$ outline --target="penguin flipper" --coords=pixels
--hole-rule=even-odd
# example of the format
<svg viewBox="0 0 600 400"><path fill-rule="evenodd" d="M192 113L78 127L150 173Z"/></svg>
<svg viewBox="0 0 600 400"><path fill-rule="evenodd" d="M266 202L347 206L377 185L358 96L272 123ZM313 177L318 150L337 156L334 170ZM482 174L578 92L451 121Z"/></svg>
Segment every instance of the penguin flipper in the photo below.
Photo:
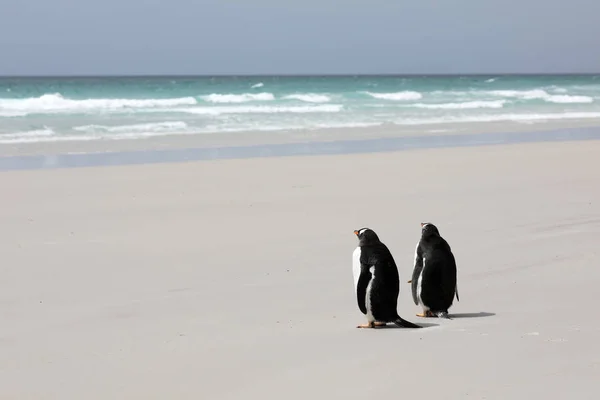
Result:
<svg viewBox="0 0 600 400"><path fill-rule="evenodd" d="M412 279L408 282L412 284L411 287L412 297L415 305L419 305L419 300L417 296L417 290L419 282L419 278L423 269L423 262L421 250L418 244L415 253L415 263L412 275Z"/></svg>
<svg viewBox="0 0 600 400"><path fill-rule="evenodd" d="M368 265L362 264L361 269L360 275L358 279L357 288L356 295L357 293L357 300L358 306L360 310L363 314L367 314L366 301L366 294L368 285L371 279L371 274Z"/></svg>

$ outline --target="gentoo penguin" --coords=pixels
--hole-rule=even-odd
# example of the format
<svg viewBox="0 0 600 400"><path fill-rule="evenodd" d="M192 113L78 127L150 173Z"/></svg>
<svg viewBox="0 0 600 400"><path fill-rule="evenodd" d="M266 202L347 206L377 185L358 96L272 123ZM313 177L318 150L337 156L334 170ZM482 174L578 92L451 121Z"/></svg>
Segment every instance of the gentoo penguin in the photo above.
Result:
<svg viewBox="0 0 600 400"><path fill-rule="evenodd" d="M431 223L421 223L421 237L415 249L414 267L411 280L412 296L416 305L421 306L423 313L416 316L423 317L436 317L451 319L448 315L448 309L452 306L454 295L459 300L457 288L457 271L455 259L448 243L441 236L437 227Z"/></svg>
<svg viewBox="0 0 600 400"><path fill-rule="evenodd" d="M390 321L401 327L417 328L421 327L403 319L397 314L397 300L399 292L399 276L397 267L393 257L386 245L381 242L375 232L367 227L353 231L360 242L353 253L353 270L355 289L359 309L367 318L367 324L357 326L357 328L373 328L377 326L383 326Z"/></svg>

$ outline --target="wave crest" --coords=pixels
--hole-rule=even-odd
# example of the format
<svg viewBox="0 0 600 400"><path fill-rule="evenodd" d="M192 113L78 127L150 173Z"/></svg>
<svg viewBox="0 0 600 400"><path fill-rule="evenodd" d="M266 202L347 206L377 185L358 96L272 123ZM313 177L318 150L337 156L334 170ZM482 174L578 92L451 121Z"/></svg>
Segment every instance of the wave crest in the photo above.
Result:
<svg viewBox="0 0 600 400"><path fill-rule="evenodd" d="M368 95L372 97L377 99L388 100L400 101L413 100L418 100L423 97L421 93L413 91L404 91L400 92L388 93L384 93L364 92Z"/></svg>
<svg viewBox="0 0 600 400"><path fill-rule="evenodd" d="M215 103L240 103L254 101L271 101L275 99L275 96L271 93L265 92L253 94L254 93L234 94L221 94L215 93L200 97L205 101Z"/></svg>
<svg viewBox="0 0 600 400"><path fill-rule="evenodd" d="M526 90L522 91L516 90L499 90L488 92L491 94L496 96L520 98L526 100L533 100L538 99L554 103L591 103L595 100L590 96L570 95L552 95L541 89L534 89L532 90Z"/></svg>
<svg viewBox="0 0 600 400"><path fill-rule="evenodd" d="M426 104L422 103L418 103L410 106L414 107L426 109L469 109L492 108L496 109L501 107L502 109L507 100L497 100L495 101L477 101L457 103Z"/></svg>
<svg viewBox="0 0 600 400"><path fill-rule="evenodd" d="M305 94L294 94L288 95L283 97L283 99L294 100L299 100L304 102L315 103L323 103L331 101L331 99L329 96L318 94L309 93Z"/></svg>
<svg viewBox="0 0 600 400"><path fill-rule="evenodd" d="M90 99L78 100L65 98L59 93L53 94L46 94L39 97L20 99L0 99L0 114L19 114L24 115L36 113L61 112L95 111L110 110L133 108L144 108L167 107L186 105L197 105L197 100L191 97L164 99Z"/></svg>
<svg viewBox="0 0 600 400"><path fill-rule="evenodd" d="M501 122L505 121L518 122L529 122L555 120L584 119L600 119L600 112L564 112L566 113L512 114L493 114L467 116L463 115L451 116L436 118L410 119L400 120L394 121L394 124L401 125L418 125L439 124L456 123Z"/></svg>
<svg viewBox="0 0 600 400"><path fill-rule="evenodd" d="M335 113L339 112L343 109L342 105L331 104L333 105L301 106L242 106L244 107L236 106L204 107L182 108L170 110L173 111L188 113L192 114L209 115L234 114L238 113L241 114L258 113L262 114L281 113Z"/></svg>
<svg viewBox="0 0 600 400"><path fill-rule="evenodd" d="M169 132L185 130L189 127L185 122L179 121L174 121L172 122L162 122L156 123L136 124L115 126L91 125L78 126L73 128L76 131L92 133L111 133L134 132Z"/></svg>
<svg viewBox="0 0 600 400"><path fill-rule="evenodd" d="M26 131L4 134L0 134L0 144L36 143L45 142L70 141L76 141L93 140L96 138L89 136L63 136L57 135L55 131L50 128L44 128L42 129L37 129Z"/></svg>

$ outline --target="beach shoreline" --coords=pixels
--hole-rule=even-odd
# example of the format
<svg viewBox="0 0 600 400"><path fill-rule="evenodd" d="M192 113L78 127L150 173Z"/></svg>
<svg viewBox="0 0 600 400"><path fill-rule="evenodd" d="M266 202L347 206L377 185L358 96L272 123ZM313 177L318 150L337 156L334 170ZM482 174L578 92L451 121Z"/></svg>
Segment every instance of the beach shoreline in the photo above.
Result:
<svg viewBox="0 0 600 400"><path fill-rule="evenodd" d="M178 134L149 136L145 138L123 139L112 139L53 141L38 141L34 139L30 142L0 143L0 157L48 154L108 152L165 150L191 148L211 148L235 146L247 146L263 144L280 144L350 140L361 140L385 138L398 138L416 136L445 136L471 134L502 133L517 133L577 129L597 129L600 125L596 120L576 120L552 121L529 123L503 122L436 124L408 126L394 125L393 124L368 127L283 130L279 131L251 131L198 134Z"/></svg>
<svg viewBox="0 0 600 400"><path fill-rule="evenodd" d="M132 150L124 149L108 151L97 150L92 152L78 151L74 152L64 148L62 153L53 154L44 145L30 153L0 157L0 171L27 169L43 169L144 164L203 161L223 159L234 159L274 157L374 153L436 148L481 146L541 142L560 142L594 140L600 140L600 127L569 127L561 129L543 130L504 131L481 133L453 133L420 134L415 136L401 135L377 136L371 131L362 131L366 138L354 138L346 133L346 140L327 140L297 141L284 140L269 142L248 134L248 144L235 146L207 146L187 147L176 147L177 140L169 142L171 146L150 149L140 148L138 141Z"/></svg>

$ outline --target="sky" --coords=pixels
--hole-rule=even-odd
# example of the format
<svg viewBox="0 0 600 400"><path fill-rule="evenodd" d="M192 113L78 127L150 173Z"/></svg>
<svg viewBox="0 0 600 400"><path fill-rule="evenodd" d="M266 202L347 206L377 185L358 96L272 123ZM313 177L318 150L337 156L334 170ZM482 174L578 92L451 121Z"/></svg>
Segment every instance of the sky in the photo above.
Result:
<svg viewBox="0 0 600 400"><path fill-rule="evenodd" d="M600 1L592 0L321 0L0 0L0 75L136 75L293 74L378 74L535 73L600 73L600 23Z"/></svg>

